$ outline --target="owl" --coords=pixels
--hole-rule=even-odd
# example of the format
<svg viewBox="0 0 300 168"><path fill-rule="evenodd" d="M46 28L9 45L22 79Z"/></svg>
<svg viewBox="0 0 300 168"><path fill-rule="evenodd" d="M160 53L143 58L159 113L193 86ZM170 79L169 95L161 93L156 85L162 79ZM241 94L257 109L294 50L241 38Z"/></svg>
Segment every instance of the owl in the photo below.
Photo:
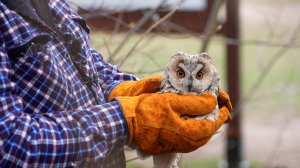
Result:
<svg viewBox="0 0 300 168"><path fill-rule="evenodd" d="M210 57L207 53L202 53L194 55L186 54L188 53L179 52L172 56L164 72L159 91L159 93L168 93L187 94L191 94L200 95L205 92L211 93L213 95L217 98L219 91L219 84L220 78L214 66ZM182 155L178 153L169 153L163 154L153 155L154 168L177 168L181 159ZM186 118L192 118L198 120L205 119L213 121L217 120L218 114L218 104L215 109L210 113L204 116L183 116Z"/></svg>
<svg viewBox="0 0 300 168"><path fill-rule="evenodd" d="M203 52L199 54L193 55L181 52L179 52L172 56L163 74L163 76L158 93L168 93L187 94L191 94L200 95L205 92L210 93L215 96L216 100L219 93L219 84L220 78L217 71L212 62L212 60L208 54ZM205 119L213 121L218 117L218 104L214 111L204 116L194 116L194 119ZM191 118L193 116L183 116L187 118Z"/></svg>
<svg viewBox="0 0 300 168"><path fill-rule="evenodd" d="M210 57L207 53L203 53L192 55L183 52L179 52L172 56L163 74L162 80L159 88L158 93L168 93L187 94L191 94L200 95L205 92L211 93L213 95L217 98L219 91L219 84L220 78L214 66ZM182 155L178 153L168 153L164 154L153 155L154 168L178 168ZM192 118L196 120L200 120L204 119L214 121L218 118L218 104L215 109L210 113L204 116L182 116L185 118ZM137 148L137 156L142 160L150 155L145 154Z"/></svg>

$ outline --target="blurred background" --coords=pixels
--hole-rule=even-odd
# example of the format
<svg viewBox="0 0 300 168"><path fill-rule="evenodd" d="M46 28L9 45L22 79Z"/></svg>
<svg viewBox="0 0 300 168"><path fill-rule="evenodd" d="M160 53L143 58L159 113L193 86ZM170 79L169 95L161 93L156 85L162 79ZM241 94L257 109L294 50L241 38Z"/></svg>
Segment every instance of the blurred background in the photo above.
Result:
<svg viewBox="0 0 300 168"><path fill-rule="evenodd" d="M300 0L294 0L153 0L149 1L131 0L69 0L73 7L87 20L91 30L92 46L103 54L108 62L118 65L122 71L134 74L140 78L154 74L161 73L172 55L179 51L195 54L204 51L211 56L218 71L221 75L221 87L230 93L234 104L233 122L222 127L220 132L215 135L208 144L191 153L184 154L181 167L186 168L248 167L253 168L295 168L300 167L300 67ZM144 160L134 160L126 162L128 168L152 168L152 158ZM126 154L127 160L135 159L136 153L128 151Z"/></svg>

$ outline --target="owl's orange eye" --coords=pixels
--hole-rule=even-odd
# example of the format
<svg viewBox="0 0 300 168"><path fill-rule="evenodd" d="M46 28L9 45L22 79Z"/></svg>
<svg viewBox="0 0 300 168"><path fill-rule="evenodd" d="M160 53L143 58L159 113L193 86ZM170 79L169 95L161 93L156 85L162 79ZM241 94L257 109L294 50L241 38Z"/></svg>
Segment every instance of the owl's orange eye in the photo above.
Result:
<svg viewBox="0 0 300 168"><path fill-rule="evenodd" d="M180 79L181 78L185 77L185 73L182 69L178 69L177 71L177 75Z"/></svg>
<svg viewBox="0 0 300 168"><path fill-rule="evenodd" d="M202 79L203 75L203 73L199 71L196 75L197 80L198 79Z"/></svg>

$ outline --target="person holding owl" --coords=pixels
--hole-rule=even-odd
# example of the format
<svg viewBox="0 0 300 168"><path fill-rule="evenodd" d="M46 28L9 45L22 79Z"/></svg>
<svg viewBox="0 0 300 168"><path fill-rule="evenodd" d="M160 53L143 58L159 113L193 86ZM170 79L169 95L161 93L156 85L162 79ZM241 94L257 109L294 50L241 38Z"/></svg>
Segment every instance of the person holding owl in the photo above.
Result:
<svg viewBox="0 0 300 168"><path fill-rule="evenodd" d="M90 47L89 29L85 21L71 9L65 0L0 0L0 138L0 167L110 167L117 168L126 166L123 146L127 144L135 144L144 152L151 154L173 152L189 152L195 150L208 142L220 126L230 118L231 105L228 95L220 90L218 101L220 109L218 118L214 121L186 119L180 116L187 115L205 115L212 111L218 103L212 94L204 94L200 96L190 95L180 95L173 93L156 94L162 76L154 76L141 80L129 74L123 73L115 66L105 62L101 54Z"/></svg>

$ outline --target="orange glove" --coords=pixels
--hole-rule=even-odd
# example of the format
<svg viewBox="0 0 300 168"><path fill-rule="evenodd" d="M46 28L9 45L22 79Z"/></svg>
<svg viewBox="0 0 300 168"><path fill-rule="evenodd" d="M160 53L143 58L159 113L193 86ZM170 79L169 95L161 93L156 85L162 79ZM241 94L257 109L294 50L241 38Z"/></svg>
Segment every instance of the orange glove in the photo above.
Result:
<svg viewBox="0 0 300 168"><path fill-rule="evenodd" d="M138 81L126 81L121 83L114 88L111 92L108 99L110 102L114 97L121 96L137 96L141 94L148 93L153 93L157 92L158 88L159 88L162 76L163 75L153 75L155 76L151 76Z"/></svg>
<svg viewBox="0 0 300 168"><path fill-rule="evenodd" d="M217 99L218 101L219 109L220 109L219 111L224 107L228 109L230 113L231 111L232 113L233 109L232 104L231 104L229 95L223 90L220 90L219 93L219 95ZM231 121L231 116L229 116L229 117L226 122L226 123Z"/></svg>
<svg viewBox="0 0 300 168"><path fill-rule="evenodd" d="M219 112L219 116L217 120L213 122L208 120L203 120L185 119L183 115L196 115L196 116L208 114L215 108L217 102L213 95L206 93L200 96L190 95L179 95L171 93L165 93L163 94L143 94L138 96L124 97L117 97L123 109L130 133L130 143L138 146L144 153L154 154L174 152L190 152L200 147L208 142L208 141L230 116L229 110L226 106L222 106Z"/></svg>

